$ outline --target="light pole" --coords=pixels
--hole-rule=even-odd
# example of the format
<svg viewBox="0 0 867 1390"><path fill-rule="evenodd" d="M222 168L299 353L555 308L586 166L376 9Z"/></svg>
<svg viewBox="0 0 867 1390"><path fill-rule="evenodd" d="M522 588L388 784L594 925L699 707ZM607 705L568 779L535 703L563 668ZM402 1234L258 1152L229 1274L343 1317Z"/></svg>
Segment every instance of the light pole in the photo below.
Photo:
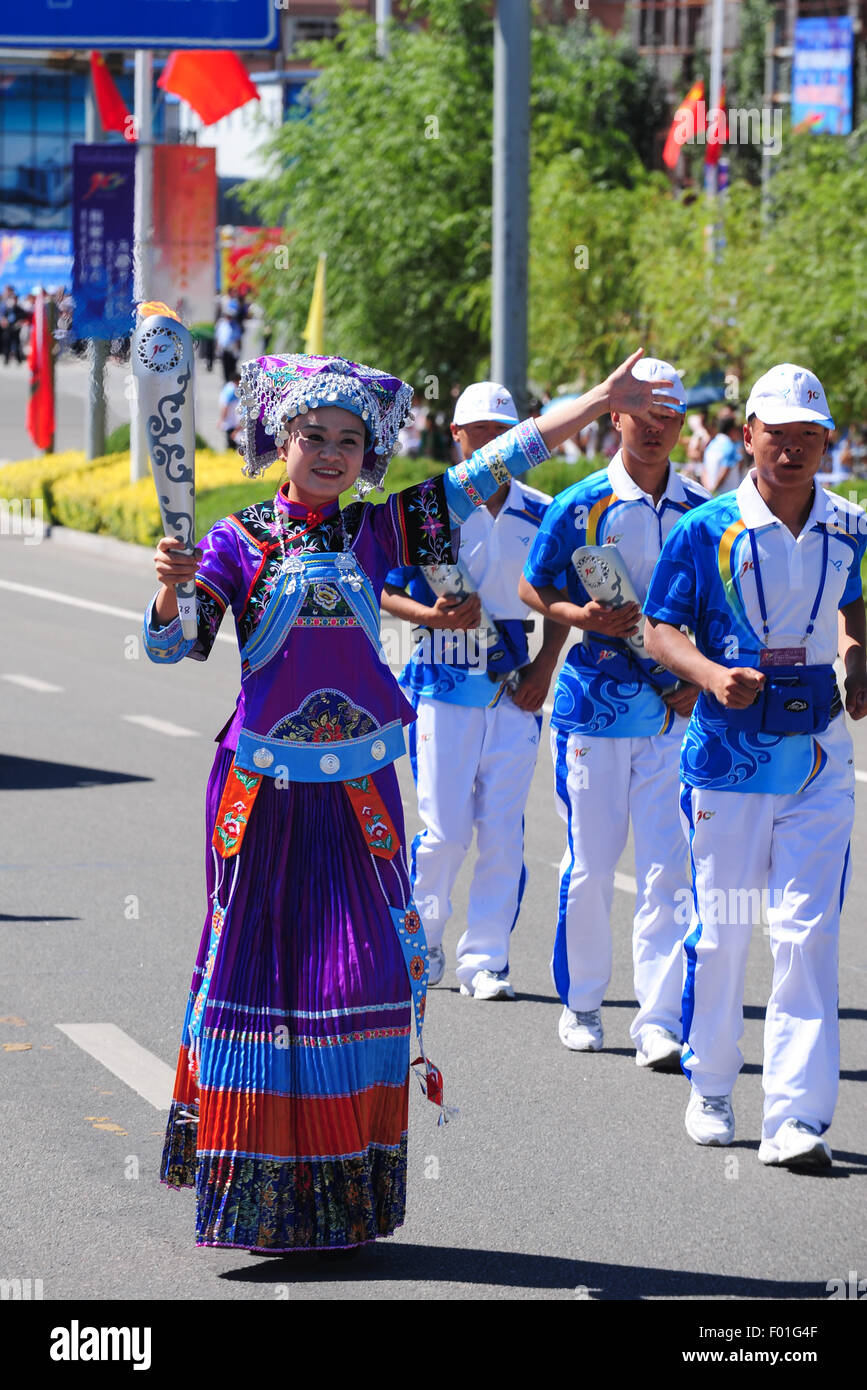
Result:
<svg viewBox="0 0 867 1390"><path fill-rule="evenodd" d="M135 54L134 104L137 142L134 214L134 298L137 304L147 301L153 294L153 55L151 51L138 49ZM130 480L135 481L149 474L146 432L140 426L137 405L137 390L131 392Z"/></svg>
<svg viewBox="0 0 867 1390"><path fill-rule="evenodd" d="M530 77L530 7L526 0L497 0L494 35L494 78L492 320L491 376L512 392L522 418L527 409L527 287Z"/></svg>
<svg viewBox="0 0 867 1390"><path fill-rule="evenodd" d="M88 377L85 411L85 456L89 460L101 457L105 454L106 399L105 394L105 370L108 353L108 344L105 339L91 337L89 341L87 351ZM104 133L97 113L91 78L86 86L85 107L85 139L88 144L100 142L104 139Z"/></svg>

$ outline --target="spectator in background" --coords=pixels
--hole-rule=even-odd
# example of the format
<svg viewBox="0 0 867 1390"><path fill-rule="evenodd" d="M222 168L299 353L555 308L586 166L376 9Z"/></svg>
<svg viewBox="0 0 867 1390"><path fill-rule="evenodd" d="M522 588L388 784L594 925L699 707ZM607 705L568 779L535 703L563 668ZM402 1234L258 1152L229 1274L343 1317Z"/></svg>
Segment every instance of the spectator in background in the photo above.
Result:
<svg viewBox="0 0 867 1390"><path fill-rule="evenodd" d="M24 318L24 312L13 286L8 285L0 303L0 344L5 366L9 363L10 356L14 356L19 364L23 362L23 355L21 345L21 330Z"/></svg>
<svg viewBox="0 0 867 1390"><path fill-rule="evenodd" d="M217 426L225 432L227 448L236 449L236 435L241 423L239 408L238 385L240 381L240 374L236 369L231 379L226 383L222 389L219 397L220 409Z"/></svg>
<svg viewBox="0 0 867 1390"><path fill-rule="evenodd" d="M236 371L241 348L242 331L240 322L237 316L231 317L224 310L217 321L215 328L215 340L216 350L220 357L226 385L231 382Z"/></svg>
<svg viewBox="0 0 867 1390"><path fill-rule="evenodd" d="M568 463L574 463L582 458L582 451L580 445L580 432L564 441L560 448L560 452Z"/></svg>
<svg viewBox="0 0 867 1390"><path fill-rule="evenodd" d="M692 432L686 443L686 462L680 473L698 480L701 471L705 450L712 439L708 427L708 412L704 410L687 417L687 424Z"/></svg>
<svg viewBox="0 0 867 1390"><path fill-rule="evenodd" d="M602 417L607 423L602 434L602 442L601 451L606 460L610 461L620 449L620 436L614 428L609 416Z"/></svg>
<svg viewBox="0 0 867 1390"><path fill-rule="evenodd" d="M585 429L581 431L577 437L588 462L592 462L599 451L599 421L594 419Z"/></svg>
<svg viewBox="0 0 867 1390"><path fill-rule="evenodd" d="M22 312L21 335L21 345L23 354L26 360L29 349L29 345L35 308L35 295L30 291L21 301Z"/></svg>
<svg viewBox="0 0 867 1390"><path fill-rule="evenodd" d="M398 436L399 449L403 454L414 458L420 456L426 423L424 406L421 397L415 394L413 400L410 418L400 430Z"/></svg>
<svg viewBox="0 0 867 1390"><path fill-rule="evenodd" d="M735 490L739 484L742 451L734 437L739 428L732 412L722 412L717 420L717 431L704 451L700 481L702 485L712 496Z"/></svg>

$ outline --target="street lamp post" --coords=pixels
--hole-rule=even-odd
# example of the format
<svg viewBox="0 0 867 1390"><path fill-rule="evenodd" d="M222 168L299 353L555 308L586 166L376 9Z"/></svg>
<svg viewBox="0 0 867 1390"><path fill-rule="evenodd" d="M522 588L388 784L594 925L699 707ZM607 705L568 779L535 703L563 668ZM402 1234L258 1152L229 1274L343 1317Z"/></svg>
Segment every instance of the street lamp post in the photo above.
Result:
<svg viewBox="0 0 867 1390"><path fill-rule="evenodd" d="M87 354L88 375L85 414L85 456L90 461L105 454L106 403L105 390L105 371L108 353L108 343L103 338L91 338L88 343ZM85 100L85 139L88 144L100 142L105 138L97 112L92 83L90 79L87 84Z"/></svg>
<svg viewBox="0 0 867 1390"><path fill-rule="evenodd" d="M530 68L530 8L525 0L499 0L496 10L494 37L493 231L491 378L509 387L522 417L527 409L527 292Z"/></svg>
<svg viewBox="0 0 867 1390"><path fill-rule="evenodd" d="M134 213L134 297L137 304L153 298L153 121L152 117L153 71L153 55L151 51L138 49L135 54L134 102L137 144ZM135 481L149 474L146 433L140 426L137 405L137 389L131 393L130 480Z"/></svg>

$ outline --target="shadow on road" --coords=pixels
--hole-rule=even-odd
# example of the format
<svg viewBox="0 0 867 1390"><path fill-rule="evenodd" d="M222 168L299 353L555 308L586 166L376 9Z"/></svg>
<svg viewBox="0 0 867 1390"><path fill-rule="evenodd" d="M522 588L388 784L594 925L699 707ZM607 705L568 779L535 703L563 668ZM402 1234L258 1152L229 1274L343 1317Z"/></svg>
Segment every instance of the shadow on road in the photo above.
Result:
<svg viewBox="0 0 867 1390"><path fill-rule="evenodd" d="M40 790L88 787L121 783L153 781L153 778L96 768L86 767L0 754L0 790Z"/></svg>
<svg viewBox="0 0 867 1390"><path fill-rule="evenodd" d="M44 923L57 922L80 921L81 919L77 917L56 916L46 915L19 915L0 913L0 922L31 922Z"/></svg>
<svg viewBox="0 0 867 1390"><path fill-rule="evenodd" d="M291 1255L252 1266L220 1274L222 1280L256 1284L409 1282L462 1284L493 1288L567 1291L598 1300L639 1300L654 1298L702 1299L707 1297L805 1300L827 1296L824 1284L816 1282L788 1281L639 1266L635 1267L502 1251L381 1243L363 1250L354 1260L330 1262L326 1259Z"/></svg>

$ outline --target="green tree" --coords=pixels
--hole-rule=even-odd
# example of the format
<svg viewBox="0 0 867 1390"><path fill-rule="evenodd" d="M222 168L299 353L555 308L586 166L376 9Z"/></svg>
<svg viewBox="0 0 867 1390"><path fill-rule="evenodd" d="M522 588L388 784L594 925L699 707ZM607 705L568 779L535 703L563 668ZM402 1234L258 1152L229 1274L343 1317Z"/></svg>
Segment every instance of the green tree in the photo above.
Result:
<svg viewBox="0 0 867 1390"><path fill-rule="evenodd" d="M560 154L578 150L590 180L601 187L629 186L641 178L645 168L652 167L658 156L658 135L667 121L667 103L663 86L654 71L622 35L612 35L583 15L564 26L546 26L533 31L532 143L534 163L546 164Z"/></svg>
<svg viewBox="0 0 867 1390"><path fill-rule="evenodd" d="M641 307L648 349L674 363L683 373L688 387L710 370L745 374L749 355L742 324L742 306L754 289L743 267L759 234L759 207L755 190L741 180L730 186L715 234L719 244L716 258L712 253L714 223L705 195L668 194L640 216L632 243L636 262L634 284Z"/></svg>
<svg viewBox="0 0 867 1390"><path fill-rule="evenodd" d="M594 381L607 374L614 365L644 340L645 325L636 278L635 235L648 210L668 201L668 182L660 175L646 175L632 187L604 188L592 182L579 151L560 156L535 176L531 209L530 302L530 376L549 391L565 383Z"/></svg>
<svg viewBox="0 0 867 1390"><path fill-rule="evenodd" d="M421 385L434 376L441 400L454 382L489 373L493 48L490 6L475 0L416 0L408 6L409 19L425 19L425 28L392 25L389 58L376 57L374 25L366 17L344 12L336 40L307 46L299 55L320 71L308 89L307 118L286 123L271 142L269 174L245 186L244 203L265 223L286 227L285 247L266 267L263 300L278 349L300 349L318 253L327 251L327 348L389 367ZM549 195L554 184L546 166L568 154L582 191L641 183L665 106L654 75L623 40L580 21L565 27L541 26L533 30L532 163ZM542 235L542 254L533 253L537 273L545 261L545 227L534 217L534 235ZM617 255L614 232L599 216L609 258ZM592 273L598 287L601 264Z"/></svg>
<svg viewBox="0 0 867 1390"><path fill-rule="evenodd" d="M283 125L270 143L270 175L245 185L242 197L264 222L287 228L287 244L266 269L263 301L278 350L300 350L318 252L327 251L326 349L380 365L420 384L435 376L440 393L447 394L451 382L476 375L488 360L491 188L492 54L489 23L473 0L446 0L432 8L430 28L421 30L392 25L390 55L385 61L376 57L374 25L365 17L344 11L336 40L306 46L299 55L320 73L308 86L309 115Z"/></svg>
<svg viewBox="0 0 867 1390"><path fill-rule="evenodd" d="M726 73L726 108L761 109L765 103L764 53L766 25L774 17L774 7L770 0L743 0L740 9L738 47L729 60ZM760 144L731 145L727 151L732 175L747 178L750 182L759 183L761 176L762 153Z"/></svg>
<svg viewBox="0 0 867 1390"><path fill-rule="evenodd" d="M770 216L761 236L753 242L745 269L752 290L742 308L742 330L751 347L751 365L755 376L777 361L792 361L810 367L823 381L833 412L843 420L867 418L867 381L863 366L867 353L867 282L863 271L867 261L867 124L846 137L785 133L778 165L770 183Z"/></svg>
<svg viewBox="0 0 867 1390"><path fill-rule="evenodd" d="M640 215L632 243L635 265L632 284L646 325L648 347L685 368L688 384L711 367L738 375L743 399L755 379L777 362L790 361L810 367L822 380L839 421L867 418L867 385L862 364L867 354L867 288L862 271L867 259L867 127L847 139L786 132L772 181L769 215L763 220L759 190L744 179L735 180L722 203L718 232L722 242L716 259L709 254L710 213L705 198L668 197L659 200Z"/></svg>

